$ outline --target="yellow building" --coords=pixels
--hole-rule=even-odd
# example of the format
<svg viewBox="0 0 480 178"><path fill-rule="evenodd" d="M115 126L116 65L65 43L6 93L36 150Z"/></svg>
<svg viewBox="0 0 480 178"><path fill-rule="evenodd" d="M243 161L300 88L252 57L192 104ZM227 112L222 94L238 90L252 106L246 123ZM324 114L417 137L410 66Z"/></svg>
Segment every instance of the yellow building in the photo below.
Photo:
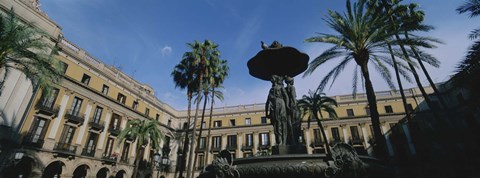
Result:
<svg viewBox="0 0 480 178"><path fill-rule="evenodd" d="M114 67L105 64L74 44L62 37L60 27L32 4L34 1L14 1L0 1L0 7L4 11L14 7L21 18L26 21L34 21L37 26L49 34L53 43L57 45L60 49L57 59L65 64L63 81L54 89L51 95L46 96L40 91L31 93L31 104L26 109L25 117L20 121L21 148L15 150L15 156L19 153L21 157L11 158L15 164L4 164L5 168L23 166L30 167L18 172L25 176L38 177L42 176L51 177L57 176L64 177L82 176L91 177L131 177L136 155L136 140L127 139L120 144L117 138L119 132L125 127L128 120L137 119L153 119L159 122L162 130L168 137L162 145L171 149L169 156L171 163L165 177L177 177L179 158L177 154L183 147L183 125L187 119L187 112L174 109L167 104L160 101L155 97L153 88L137 81ZM206 140L207 132L203 132L196 155L198 160L197 169L203 167L205 162L210 163L219 151L225 149L231 151L236 158L252 157L268 153L274 141L273 128L265 116L264 103L216 108L213 112L211 136ZM343 142L351 144L362 154L368 154L370 150L369 140L372 136L370 120L365 94L358 94L355 99L350 95L332 96L340 104L336 109L339 119L325 118L323 125L330 143ZM391 127L406 115L399 94L393 91L376 92L383 133L387 133ZM320 136L320 131L315 121L311 123L311 128L307 127L308 121L304 120L302 124L303 135L301 140L307 147L308 154L324 153L324 142ZM409 107L413 110L424 100L416 88L405 90ZM154 150L147 144L143 157L143 166L152 168ZM152 175L156 176L157 172L143 171L144 176ZM211 154L207 157L205 152L207 146L211 147ZM205 125L210 121L206 118Z"/></svg>

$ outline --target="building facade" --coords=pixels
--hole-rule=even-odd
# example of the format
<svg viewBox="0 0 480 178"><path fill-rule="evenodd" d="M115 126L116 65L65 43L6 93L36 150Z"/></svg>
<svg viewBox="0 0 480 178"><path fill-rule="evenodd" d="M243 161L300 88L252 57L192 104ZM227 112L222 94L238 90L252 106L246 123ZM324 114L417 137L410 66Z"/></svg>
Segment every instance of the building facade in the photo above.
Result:
<svg viewBox="0 0 480 178"><path fill-rule="evenodd" d="M13 0L0 2L0 7L4 12L13 7L20 18L27 22L35 22L36 26L49 34L51 42L60 48L60 52L54 57L64 64L64 78L49 95L45 95L39 90L35 90L24 81L12 77L8 84L10 93L3 93L0 102L2 109L10 107L22 108L15 118L10 119L12 123L17 123L12 135L18 134L18 146L8 151L2 151L1 163L0 174L5 176L56 177L131 177L136 157L142 156L141 175L145 177L161 174L167 177L178 177L185 130L184 125L187 121L187 111L177 110L155 98L153 88L139 82L112 66L108 66L62 36L60 27L41 11L33 0ZM211 134L207 136L207 130L203 131L198 147L195 151L197 162L195 169L199 170L212 161L220 150L228 150L237 158L244 158L268 155L275 142L275 137L269 119L265 117L264 103L217 108L213 110ZM358 94L354 97L350 95L331 96L340 104L335 109L339 117L335 119L324 117L323 124L328 140L323 140L319 129L315 121L309 121L305 117L302 123L302 142L307 146L308 154L324 154L325 142L333 143L344 142L352 145L359 154L367 155L371 153L372 132L366 94ZM169 152L161 152L170 159L169 167L160 172L155 169L153 158L155 151L150 145L146 145L143 154L135 150L137 142L133 139L127 139L121 142L117 138L120 132L125 128L128 120L151 119L160 122L162 132L168 137L161 144L163 149L168 148ZM383 133L388 133L392 127L406 116L399 92L394 91L376 92ZM414 88L405 90L409 111L427 108L422 105L423 99L418 89ZM8 100L3 97L17 96L14 92L22 91L20 99ZM391 141L387 138L389 155L395 154ZM204 122L195 126L206 128L210 121L207 116ZM210 154L206 152L206 147L210 147ZM18 104L5 104L14 101ZM410 151L415 152L414 145ZM196 144L189 147L196 148ZM408 128L403 131L408 133Z"/></svg>

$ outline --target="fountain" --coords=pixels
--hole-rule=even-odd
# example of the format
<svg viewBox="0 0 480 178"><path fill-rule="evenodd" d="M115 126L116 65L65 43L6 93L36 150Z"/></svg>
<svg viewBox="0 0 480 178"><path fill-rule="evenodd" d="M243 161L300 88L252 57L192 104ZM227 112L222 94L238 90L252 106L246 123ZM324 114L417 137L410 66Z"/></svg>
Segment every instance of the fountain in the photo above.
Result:
<svg viewBox="0 0 480 178"><path fill-rule="evenodd" d="M357 155L356 151L349 145L344 143L336 144L332 149L332 155L318 154L307 154L306 146L301 141L301 114L296 102L296 93L293 84L293 78L306 70L308 66L309 56L292 47L284 46L275 41L269 46L262 42L262 50L254 57L248 61L249 74L259 79L272 82L272 87L269 92L266 103L265 110L266 117L269 118L274 128L275 140L276 144L272 148L272 156L267 156L233 159L230 153L225 150L221 151L218 157L199 176L199 178L264 178L295 177L299 176L303 178L342 177L388 177L390 171L377 160L370 157ZM283 83L287 83L285 88Z"/></svg>

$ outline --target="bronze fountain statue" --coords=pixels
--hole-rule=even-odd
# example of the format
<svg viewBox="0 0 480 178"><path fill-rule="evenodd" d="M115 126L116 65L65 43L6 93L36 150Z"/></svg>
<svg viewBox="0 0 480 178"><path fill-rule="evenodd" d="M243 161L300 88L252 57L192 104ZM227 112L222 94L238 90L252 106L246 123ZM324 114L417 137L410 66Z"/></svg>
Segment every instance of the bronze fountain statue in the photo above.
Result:
<svg viewBox="0 0 480 178"><path fill-rule="evenodd" d="M265 114L270 120L274 130L276 144L271 148L272 152L272 156L265 156L235 159L234 160L227 150L222 150L220 156L200 174L198 178L236 178L243 177L254 178L295 177L300 176L305 178L330 177L365 177L370 173L375 173L367 176L369 177L389 177L385 167L373 158L367 157L359 157L353 147L345 143L336 144L332 149L332 156L327 156L324 154L307 154L307 148L302 141L302 132L301 127L302 115L297 105L296 92L294 85L294 77L304 72L308 66L309 56L292 47L284 46L275 40L269 47L262 40L261 44L262 50L247 63L250 75L259 79L272 82L272 86L269 91L265 106Z"/></svg>

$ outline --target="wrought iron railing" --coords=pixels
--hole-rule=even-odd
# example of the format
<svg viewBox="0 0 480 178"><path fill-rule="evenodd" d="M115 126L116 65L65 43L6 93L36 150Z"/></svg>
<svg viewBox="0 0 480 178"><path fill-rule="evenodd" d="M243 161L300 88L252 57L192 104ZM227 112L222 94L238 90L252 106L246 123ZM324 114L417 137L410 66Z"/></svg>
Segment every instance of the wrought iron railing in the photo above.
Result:
<svg viewBox="0 0 480 178"><path fill-rule="evenodd" d="M68 154L70 154L74 155L76 152L77 148L78 147L69 143L67 143L57 142L55 145L54 150L57 151Z"/></svg>
<svg viewBox="0 0 480 178"><path fill-rule="evenodd" d="M89 148L84 148L82 151L81 155L85 156L94 157L95 155L95 149L93 148L87 149Z"/></svg>
<svg viewBox="0 0 480 178"><path fill-rule="evenodd" d="M32 134L27 134L23 139L23 145L30 147L38 148L42 148L44 143L44 140L41 138L37 137L37 138Z"/></svg>
<svg viewBox="0 0 480 178"><path fill-rule="evenodd" d="M76 124L80 124L84 122L84 114L82 114L79 112L74 112L73 110L69 109L65 115L65 118L69 121Z"/></svg>
<svg viewBox="0 0 480 178"><path fill-rule="evenodd" d="M97 130L103 130L104 128L104 122L99 120L100 119L95 119L93 116L90 120L89 124L92 129Z"/></svg>

